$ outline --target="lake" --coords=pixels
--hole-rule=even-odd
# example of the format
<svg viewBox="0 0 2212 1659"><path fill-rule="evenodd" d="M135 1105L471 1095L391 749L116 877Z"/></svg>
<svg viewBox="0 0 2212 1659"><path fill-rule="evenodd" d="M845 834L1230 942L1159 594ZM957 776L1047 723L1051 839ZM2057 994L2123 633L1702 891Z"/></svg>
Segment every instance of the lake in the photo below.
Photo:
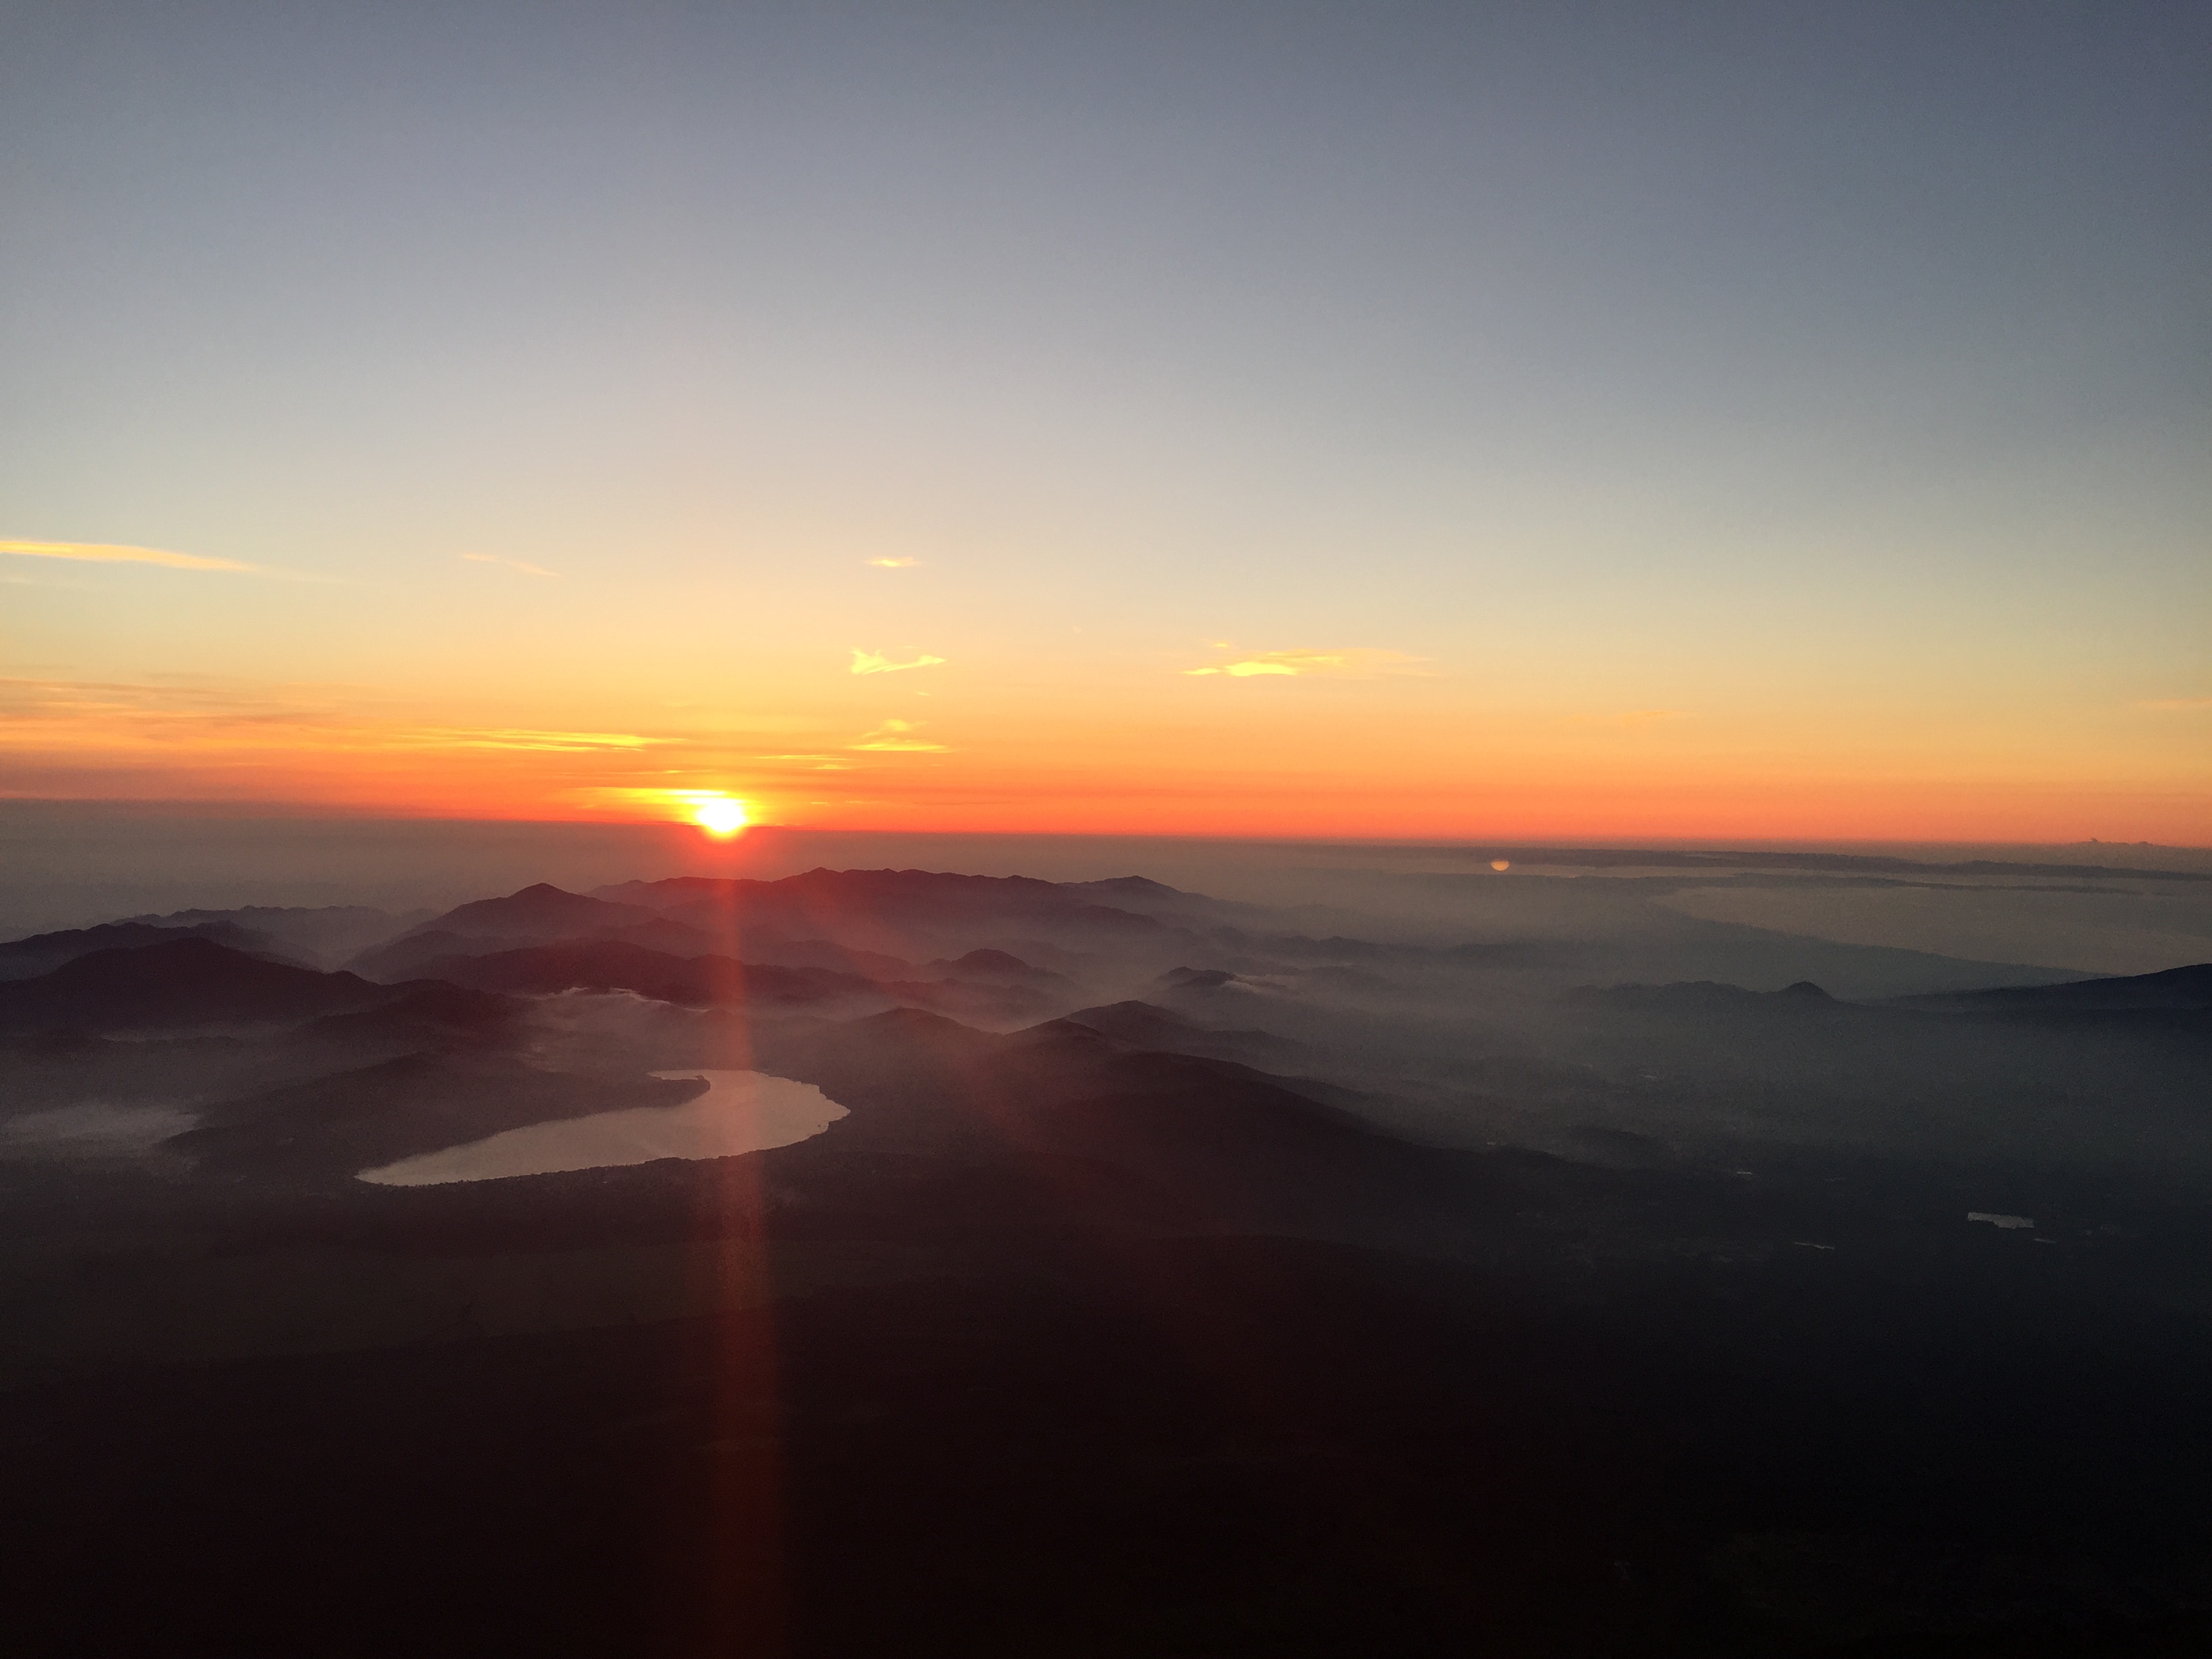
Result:
<svg viewBox="0 0 2212 1659"><path fill-rule="evenodd" d="M376 1184L409 1186L495 1179L640 1164L668 1158L711 1160L793 1144L821 1133L848 1112L812 1085L747 1070L684 1070L653 1073L659 1079L705 1078L708 1091L678 1107L632 1109L535 1124L360 1172L358 1179Z"/></svg>

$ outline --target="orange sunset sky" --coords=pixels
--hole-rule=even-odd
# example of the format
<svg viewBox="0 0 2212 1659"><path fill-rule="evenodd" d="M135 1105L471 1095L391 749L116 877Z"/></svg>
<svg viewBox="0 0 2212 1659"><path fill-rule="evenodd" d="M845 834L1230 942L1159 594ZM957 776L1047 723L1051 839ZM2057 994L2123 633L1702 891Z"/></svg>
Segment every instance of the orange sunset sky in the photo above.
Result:
<svg viewBox="0 0 2212 1659"><path fill-rule="evenodd" d="M1943 33L1871 52L1848 13L1737 26L1414 7L1381 33L1292 8L1265 35L1145 7L1103 13L574 14L436 27L404 8L260 24L162 14L90 51L27 30L0 73L0 252L12 296L0 446L0 796L477 817L672 817L730 796L757 822L836 828L1260 835L2212 842L2212 410L2202 371L2207 137L2202 101L2095 71L2102 36L2066 46L2081 75L2020 94L2006 44Z"/></svg>

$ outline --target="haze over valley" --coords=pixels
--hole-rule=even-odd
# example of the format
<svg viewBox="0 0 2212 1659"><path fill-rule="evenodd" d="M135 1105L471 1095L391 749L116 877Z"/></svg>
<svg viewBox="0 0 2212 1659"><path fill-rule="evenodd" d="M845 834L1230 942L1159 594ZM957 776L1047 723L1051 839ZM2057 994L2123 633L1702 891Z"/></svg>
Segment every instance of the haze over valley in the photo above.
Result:
<svg viewBox="0 0 2212 1659"><path fill-rule="evenodd" d="M996 1652L1081 1628L1110 1649L1159 1626L1253 1653L1565 1626L1667 1651L1795 1651L2061 1627L2124 1642L2197 1627L2211 1516L2191 1422L2203 1360L2212 963L2121 975L1833 940L1685 915L1674 894L1924 890L2027 903L2057 883L2146 918L2139 949L2211 911L2212 875L2180 870L1734 855L1724 875L1664 848L1533 874L1466 848L1466 872L1245 868L1274 902L1222 898L1135 875L1072 881L890 869L532 884L428 914L278 905L97 921L0 945L6 1330L0 1349L26 1502L21 1583L65 1582L94 1532L134 1559L141 1596L69 1614L112 1650L198 1650L252 1639L502 1642L676 1654L773 1618L802 1651L873 1651L896 1634ZM2092 1465L2055 1455L2039 1425L2087 1397L2125 1399ZM440 1513L473 1538L465 1583L407 1529L422 1467L437 1467ZM88 1474L75 1449L96 1419L117 1454ZM303 1468L331 1498L270 1508ZM773 1537L773 1583L729 1571ZM1001 1582L988 1613L959 1586L979 1571ZM572 1547L585 1559L550 1586L537 1564ZM864 1605L836 1589L857 1572L887 1588ZM167 1403L118 1416L118 1389Z"/></svg>

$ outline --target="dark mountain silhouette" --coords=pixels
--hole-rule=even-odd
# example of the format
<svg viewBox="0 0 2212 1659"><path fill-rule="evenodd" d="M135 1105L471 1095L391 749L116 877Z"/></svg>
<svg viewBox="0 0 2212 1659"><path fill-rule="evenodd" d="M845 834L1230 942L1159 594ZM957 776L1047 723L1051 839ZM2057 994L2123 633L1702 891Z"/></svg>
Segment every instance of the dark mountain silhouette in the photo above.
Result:
<svg viewBox="0 0 2212 1659"><path fill-rule="evenodd" d="M1932 1012L2030 1016L2143 1012L2197 1012L2212 1010L2212 963L2199 963L2145 975L2083 980L2052 986L2002 988L1979 991L1915 996L1893 1000L1892 1006Z"/></svg>
<svg viewBox="0 0 2212 1659"><path fill-rule="evenodd" d="M1659 985L1629 984L1609 987L1580 987L1563 994L1560 1000L1565 1004L1662 1012L1673 1011L1685 1015L1769 1012L1780 1014L1815 1013L1850 1010L1856 1006L1840 1003L1811 981L1799 981L1776 991L1762 993L1729 983L1701 981Z"/></svg>
<svg viewBox="0 0 2212 1659"><path fill-rule="evenodd" d="M577 937L600 929L634 926L656 919L653 908L572 893L545 883L538 883L505 896L464 903L421 924L402 938L434 932L469 938L537 939Z"/></svg>
<svg viewBox="0 0 2212 1659"><path fill-rule="evenodd" d="M147 915L125 918L124 921L172 927L196 927L208 924L228 924L267 938L283 951L313 966L338 966L348 957L424 921L430 913L424 910L397 915L366 906L256 906L219 909L195 908L163 915Z"/></svg>
<svg viewBox="0 0 2212 1659"><path fill-rule="evenodd" d="M817 968L881 981L908 981L924 976L925 969L906 958L818 939L792 939L774 927L746 928L740 944L745 960L781 966Z"/></svg>
<svg viewBox="0 0 2212 1659"><path fill-rule="evenodd" d="M1064 1005L1066 999L1044 985L1003 980L946 977L880 982L877 988L884 996L906 1006L927 1009L957 1018L1002 1027L1034 1022L1047 1017Z"/></svg>
<svg viewBox="0 0 2212 1659"><path fill-rule="evenodd" d="M416 1053L369 1066L223 1103L210 1109L206 1124L170 1140L171 1149L228 1170L347 1184L362 1169L471 1141L529 1124L635 1107L678 1105L702 1091L701 1080L554 1074L505 1056Z"/></svg>
<svg viewBox="0 0 2212 1659"><path fill-rule="evenodd" d="M1096 902L1094 895L1059 884L1018 877L994 878L908 871L836 871L818 869L773 882L690 877L651 883L634 882L598 890L598 896L612 902L645 905L702 925L775 926L799 935L831 938L874 949L891 940L945 933L969 936L1015 925L1110 940L1158 933L1162 925L1152 917Z"/></svg>
<svg viewBox="0 0 2212 1659"><path fill-rule="evenodd" d="M546 994L571 989L627 990L654 1000L693 1006L767 1001L815 1004L874 990L868 980L825 970L749 964L712 954L686 958L615 940L576 940L494 952L481 956L449 957L422 965L423 975L489 991Z"/></svg>
<svg viewBox="0 0 2212 1659"><path fill-rule="evenodd" d="M592 927L581 936L617 940L679 956L692 956L723 953L719 947L724 943L706 929L663 915L656 915L647 921L625 926Z"/></svg>
<svg viewBox="0 0 2212 1659"><path fill-rule="evenodd" d="M820 1005L855 998L933 1009L945 1014L1001 1024L1034 1019L1052 1011L1055 1000L1028 985L945 979L881 980L830 969L748 963L712 954L683 957L614 939L573 940L477 955L446 957L419 965L417 974L484 990L543 994L568 990L625 990L657 1000L693 1006L748 1005Z"/></svg>
<svg viewBox="0 0 2212 1659"><path fill-rule="evenodd" d="M1258 907L1225 901L1204 894L1188 891L1138 876L1058 884L1065 893L1090 902L1101 903L1175 925L1205 925L1264 914Z"/></svg>
<svg viewBox="0 0 2212 1659"><path fill-rule="evenodd" d="M1188 901L1202 903L1216 902L1204 895L1190 893L1146 878L1131 876L1055 884L1065 891L1119 902L1161 902Z"/></svg>
<svg viewBox="0 0 2212 1659"><path fill-rule="evenodd" d="M45 933L0 945L0 981L33 978L81 957L105 951L137 949L194 938L204 939L247 954L275 958L285 954L272 937L228 921L216 920L175 925L136 921Z"/></svg>
<svg viewBox="0 0 2212 1659"><path fill-rule="evenodd" d="M998 1170L990 1203L1114 1226L1285 1230L1308 1234L1395 1237L1449 1226L1462 1180L1455 1163L1382 1134L1358 1118L1268 1074L1219 1060L1130 1049L1085 1026L1058 1020L1003 1036L983 1032L919 1009L896 1009L856 1021L763 1028L755 1033L757 1066L816 1085L852 1114L819 1138L763 1155L777 1182L807 1213L853 1203L854 1182L950 1181L955 1170Z"/></svg>
<svg viewBox="0 0 2212 1659"><path fill-rule="evenodd" d="M956 959L939 958L925 964L926 969L973 980L996 981L1038 985L1066 986L1071 983L1066 975L1036 967L1008 951L989 948L977 948Z"/></svg>
<svg viewBox="0 0 2212 1659"><path fill-rule="evenodd" d="M716 953L717 939L709 931L664 916L653 915L644 921L540 930L530 928L529 917L516 918L517 932L480 934L458 933L439 926L429 926L362 953L348 965L366 977L392 982L425 973L432 963L448 957L486 955L544 944L600 940L627 944L682 957Z"/></svg>
<svg viewBox="0 0 2212 1659"><path fill-rule="evenodd" d="M413 1048L442 1048L498 1042L512 1037L525 1006L510 997L434 980L403 985L395 999L362 1012L329 1015L309 1022L298 1034L302 1038L344 1043L400 1043Z"/></svg>
<svg viewBox="0 0 2212 1659"><path fill-rule="evenodd" d="M1154 1004L1133 1000L1079 1010L1064 1017L1066 1022L1090 1029L1131 1048L1162 1052L1219 1058L1261 1066L1291 1062L1303 1052L1299 1044L1261 1030L1206 1028Z"/></svg>
<svg viewBox="0 0 2212 1659"><path fill-rule="evenodd" d="M132 949L108 951L78 958L39 978L0 985L0 1028L46 1028L94 1031L139 1027L295 1020L368 1008L390 1000L394 993L347 973L327 974L257 958L202 938L186 938Z"/></svg>
<svg viewBox="0 0 2212 1659"><path fill-rule="evenodd" d="M425 964L442 958L523 947L534 941L529 939L466 936L434 929L414 933L360 953L345 964L349 970L372 980L391 984L419 975Z"/></svg>
<svg viewBox="0 0 2212 1659"><path fill-rule="evenodd" d="M1158 983L1175 990L1206 990L1218 988L1234 981L1239 977L1230 970L1183 966L1169 970L1158 977Z"/></svg>
<svg viewBox="0 0 2212 1659"><path fill-rule="evenodd" d="M459 934L507 937L550 933L572 937L582 929L633 925L653 920L653 912L644 907L616 903L570 892L541 882L502 897L462 904L423 926Z"/></svg>

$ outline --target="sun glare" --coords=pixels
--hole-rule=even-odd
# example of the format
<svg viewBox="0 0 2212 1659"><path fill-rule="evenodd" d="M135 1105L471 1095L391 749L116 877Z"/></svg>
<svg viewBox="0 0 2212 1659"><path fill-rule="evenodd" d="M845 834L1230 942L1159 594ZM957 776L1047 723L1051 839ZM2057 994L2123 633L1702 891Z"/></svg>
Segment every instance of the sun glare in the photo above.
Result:
<svg viewBox="0 0 2212 1659"><path fill-rule="evenodd" d="M732 836L747 826L750 819L744 802L729 797L716 797L702 801L694 807L693 820L708 833L718 837Z"/></svg>

